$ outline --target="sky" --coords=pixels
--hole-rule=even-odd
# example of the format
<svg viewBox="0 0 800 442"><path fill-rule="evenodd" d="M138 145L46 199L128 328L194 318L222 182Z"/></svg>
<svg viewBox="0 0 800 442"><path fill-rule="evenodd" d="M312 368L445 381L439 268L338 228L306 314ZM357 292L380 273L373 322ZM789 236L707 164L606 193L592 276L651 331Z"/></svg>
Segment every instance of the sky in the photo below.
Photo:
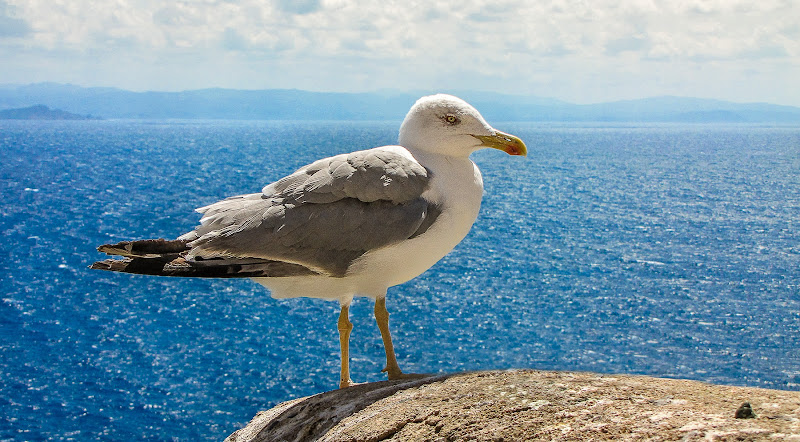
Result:
<svg viewBox="0 0 800 442"><path fill-rule="evenodd" d="M539 0L360 1L356 0L0 0L0 83L23 84L46 81L87 86L117 87L132 90L178 91L214 87L241 89L289 88L336 92L472 90L550 97L581 104L669 95L721 99L740 102L764 102L800 106L800 0Z"/></svg>

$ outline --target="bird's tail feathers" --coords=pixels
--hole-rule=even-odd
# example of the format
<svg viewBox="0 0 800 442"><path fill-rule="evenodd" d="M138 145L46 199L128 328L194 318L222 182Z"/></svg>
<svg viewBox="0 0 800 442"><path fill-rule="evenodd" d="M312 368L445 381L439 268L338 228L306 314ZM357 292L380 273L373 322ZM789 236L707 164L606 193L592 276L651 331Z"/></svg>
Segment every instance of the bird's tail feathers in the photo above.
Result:
<svg viewBox="0 0 800 442"><path fill-rule="evenodd" d="M115 244L108 244L98 247L98 251L111 255L123 257L120 259L108 259L93 263L89 268L109 271L162 276L219 278L264 277L278 277L308 275L317 273L304 266L286 262L255 258L239 258L187 259L187 255L191 248L188 240L179 239L175 240L151 239L149 240L125 241Z"/></svg>

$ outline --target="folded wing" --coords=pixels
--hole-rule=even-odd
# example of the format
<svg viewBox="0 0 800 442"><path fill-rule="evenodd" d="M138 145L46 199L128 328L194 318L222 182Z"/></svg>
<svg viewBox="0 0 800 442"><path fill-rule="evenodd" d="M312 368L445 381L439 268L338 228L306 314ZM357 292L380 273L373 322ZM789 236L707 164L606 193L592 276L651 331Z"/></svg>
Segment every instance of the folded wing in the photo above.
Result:
<svg viewBox="0 0 800 442"><path fill-rule="evenodd" d="M430 226L439 213L439 208L422 197L430 182L429 172L400 147L390 146L331 157L317 161L264 188L261 193L232 197L199 209L203 215L197 229L173 241L164 241L165 250L153 252L153 243L133 242L102 246L99 250L111 254L127 256L127 267L147 268L150 274L184 273L188 276L285 276L314 273L337 277L345 276L350 265L366 252L417 236ZM198 275L191 275L188 269L204 270ZM111 265L105 265L107 270L117 270ZM151 260L148 266L140 260ZM159 264L163 273L158 273Z"/></svg>

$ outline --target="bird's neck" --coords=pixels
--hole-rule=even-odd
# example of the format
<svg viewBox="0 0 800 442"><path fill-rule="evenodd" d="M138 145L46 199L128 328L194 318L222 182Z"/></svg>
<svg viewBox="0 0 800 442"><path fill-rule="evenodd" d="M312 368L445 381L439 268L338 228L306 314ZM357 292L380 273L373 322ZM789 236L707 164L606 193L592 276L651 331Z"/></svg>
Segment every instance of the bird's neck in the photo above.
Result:
<svg viewBox="0 0 800 442"><path fill-rule="evenodd" d="M446 201L460 201L466 207L479 206L483 190L483 182L480 172L477 167L468 156L452 156L436 154L423 151L414 151L409 149L413 156L430 172L432 180L429 188L424 196L437 203ZM458 198L446 198L458 194Z"/></svg>
<svg viewBox="0 0 800 442"><path fill-rule="evenodd" d="M471 170L474 166L468 155L446 155L438 153L432 153L425 150L410 148L406 149L423 165L430 170L445 169L452 171L457 171L460 169L467 171Z"/></svg>

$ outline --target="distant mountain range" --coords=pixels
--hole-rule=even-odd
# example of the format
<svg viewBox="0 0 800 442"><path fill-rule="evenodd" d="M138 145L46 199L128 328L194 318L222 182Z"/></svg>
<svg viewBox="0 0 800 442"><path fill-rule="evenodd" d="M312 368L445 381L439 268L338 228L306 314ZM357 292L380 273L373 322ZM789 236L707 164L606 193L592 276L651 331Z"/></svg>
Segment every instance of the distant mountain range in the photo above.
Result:
<svg viewBox="0 0 800 442"><path fill-rule="evenodd" d="M105 118L162 119L244 119L293 120L401 120L414 101L425 93L389 92L361 93L327 93L296 90L254 90L206 89L177 92L135 92L113 88L90 88L52 83L39 83L27 85L0 85L0 110L43 105L79 115L99 115ZM529 96L517 96L482 92L448 91L469 101L490 121L692 122L781 123L800 123L800 108L762 103L736 103L718 100L676 97L662 97L584 105L574 104L554 99Z"/></svg>

